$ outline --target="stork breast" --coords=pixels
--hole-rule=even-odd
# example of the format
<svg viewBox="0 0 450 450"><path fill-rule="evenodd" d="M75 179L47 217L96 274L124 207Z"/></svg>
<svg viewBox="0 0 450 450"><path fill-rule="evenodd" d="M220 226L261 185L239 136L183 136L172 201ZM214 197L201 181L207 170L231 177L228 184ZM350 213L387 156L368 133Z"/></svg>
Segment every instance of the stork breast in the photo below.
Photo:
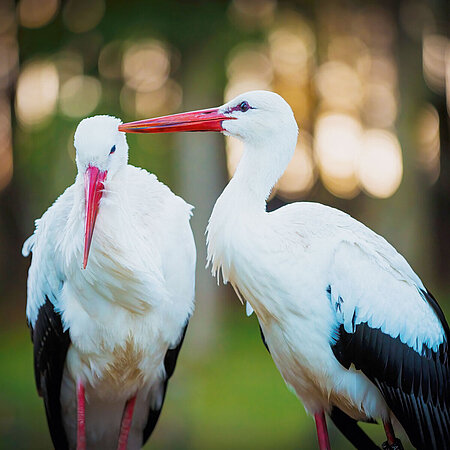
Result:
<svg viewBox="0 0 450 450"><path fill-rule="evenodd" d="M144 357L144 353L142 349L137 347L131 336L126 341L124 345L117 345L112 352L112 360L105 368L103 374L103 380L117 389L122 389L128 385L141 385L144 381L144 374L141 369L141 363Z"/></svg>

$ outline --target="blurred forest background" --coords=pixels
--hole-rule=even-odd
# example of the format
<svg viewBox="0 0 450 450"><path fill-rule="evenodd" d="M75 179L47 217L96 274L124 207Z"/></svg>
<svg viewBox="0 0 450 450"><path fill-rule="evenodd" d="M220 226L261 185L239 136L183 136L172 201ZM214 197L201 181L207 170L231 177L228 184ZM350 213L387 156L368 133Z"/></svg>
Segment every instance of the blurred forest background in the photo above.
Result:
<svg viewBox="0 0 450 450"><path fill-rule="evenodd" d="M0 449L47 449L51 447L42 403L34 387L31 344L25 320L26 279L29 262L20 255L22 243L33 231L33 223L75 178L73 135L79 120L93 114L111 114L125 121L217 105L248 89L271 89L281 94L292 106L301 130L295 157L277 187L268 208L272 209L291 201L312 200L341 208L387 238L409 261L450 317L450 157L449 142L450 56L447 0L313 1L239 0L229 1L0 0ZM316 449L315 427L299 401L289 392L261 342L255 317L247 318L232 289L217 286L204 267L205 257L204 231L212 206L237 164L241 150L239 144L216 134L129 136L130 163L146 168L197 208L192 221L198 249L197 306L168 394L165 407L149 446L156 449ZM330 424L331 439L335 450L350 447ZM380 443L384 440L381 426L367 425L366 430Z"/></svg>

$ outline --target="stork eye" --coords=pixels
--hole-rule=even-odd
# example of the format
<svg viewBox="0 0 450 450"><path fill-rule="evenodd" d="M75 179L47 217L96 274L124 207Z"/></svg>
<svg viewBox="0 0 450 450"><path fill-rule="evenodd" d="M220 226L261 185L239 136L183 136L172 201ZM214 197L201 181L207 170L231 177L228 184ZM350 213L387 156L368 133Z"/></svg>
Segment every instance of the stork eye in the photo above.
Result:
<svg viewBox="0 0 450 450"><path fill-rule="evenodd" d="M250 108L250 106L247 101L244 101L240 103L239 107L240 111L245 112L249 110Z"/></svg>
<svg viewBox="0 0 450 450"><path fill-rule="evenodd" d="M116 151L116 147L117 146L113 145L110 151L110 154L112 154Z"/></svg>

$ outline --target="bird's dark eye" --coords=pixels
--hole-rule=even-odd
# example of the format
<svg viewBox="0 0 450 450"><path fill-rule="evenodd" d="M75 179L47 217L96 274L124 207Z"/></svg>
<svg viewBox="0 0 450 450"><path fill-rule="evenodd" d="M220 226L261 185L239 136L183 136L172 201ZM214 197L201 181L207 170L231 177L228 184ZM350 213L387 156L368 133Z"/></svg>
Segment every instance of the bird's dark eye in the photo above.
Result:
<svg viewBox="0 0 450 450"><path fill-rule="evenodd" d="M110 151L110 154L112 154L116 151L116 147L117 146L113 145Z"/></svg>
<svg viewBox="0 0 450 450"><path fill-rule="evenodd" d="M250 108L250 106L247 101L244 101L240 103L239 107L240 111L245 112L249 110Z"/></svg>

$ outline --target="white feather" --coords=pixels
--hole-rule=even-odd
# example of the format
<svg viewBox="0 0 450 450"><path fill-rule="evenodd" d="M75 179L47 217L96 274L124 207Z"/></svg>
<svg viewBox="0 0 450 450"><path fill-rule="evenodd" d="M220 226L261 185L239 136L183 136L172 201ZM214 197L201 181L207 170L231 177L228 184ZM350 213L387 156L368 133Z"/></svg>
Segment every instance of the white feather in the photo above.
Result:
<svg viewBox="0 0 450 450"><path fill-rule="evenodd" d="M24 245L24 255L31 250L33 254L28 280L27 318L33 327L38 316L39 307L49 298L57 311L61 312L64 328L70 331L71 345L68 352L61 400L63 408L71 414L65 418L66 425L76 423L74 404L74 387L77 380L84 382L91 398L87 408L87 416L95 415L92 411L115 403L119 417L126 401L137 392L144 405L136 421L146 420L149 404L161 403L161 381L164 376L164 357L168 349L177 344L183 329L194 308L195 261L196 257L195 245L189 223L193 208L175 195L153 175L144 170L126 164L126 143L122 137L112 158L118 154L122 164L116 161L109 167L100 155L96 160L104 165L108 173L96 223L87 268L82 270L84 235L84 197L83 172L79 173L74 184L67 189L36 223L36 230ZM113 141L104 142L96 134L90 142L79 129L75 137L82 149L77 148L77 165L82 168L88 165L87 159L94 158L95 151L109 153ZM118 119L103 117L99 119L99 132L104 133L109 128L114 137ZM105 448L109 446L95 439L95 426L89 424L87 440ZM98 418L106 429L119 428L120 420L110 424L106 416ZM82 122L85 132L95 133L95 118ZM82 150L92 141L100 148L89 147L87 155ZM122 364L121 358L126 358L127 364Z"/></svg>
<svg viewBox="0 0 450 450"><path fill-rule="evenodd" d="M221 272L225 284L228 280L256 313L274 361L287 384L292 387L310 413L329 410L334 404L355 419L375 417L387 418L390 412L378 389L360 372L351 367L348 371L338 362L331 349L335 333L341 322L350 332L354 310L357 324L365 321L421 352L423 342L435 350L444 338L444 331L434 311L421 295L422 283L402 256L382 238L346 214L332 208L312 203L295 203L268 214L264 208L267 196L288 163L296 143L297 127L289 106L275 94L257 91L243 94L222 107L224 111L231 111L245 99L251 107L248 112L231 114L235 120L224 121L225 132L244 141L244 153L233 178L215 204L207 229L208 262L215 277ZM341 300L340 310L335 304ZM331 285L331 295L326 291Z"/></svg>

